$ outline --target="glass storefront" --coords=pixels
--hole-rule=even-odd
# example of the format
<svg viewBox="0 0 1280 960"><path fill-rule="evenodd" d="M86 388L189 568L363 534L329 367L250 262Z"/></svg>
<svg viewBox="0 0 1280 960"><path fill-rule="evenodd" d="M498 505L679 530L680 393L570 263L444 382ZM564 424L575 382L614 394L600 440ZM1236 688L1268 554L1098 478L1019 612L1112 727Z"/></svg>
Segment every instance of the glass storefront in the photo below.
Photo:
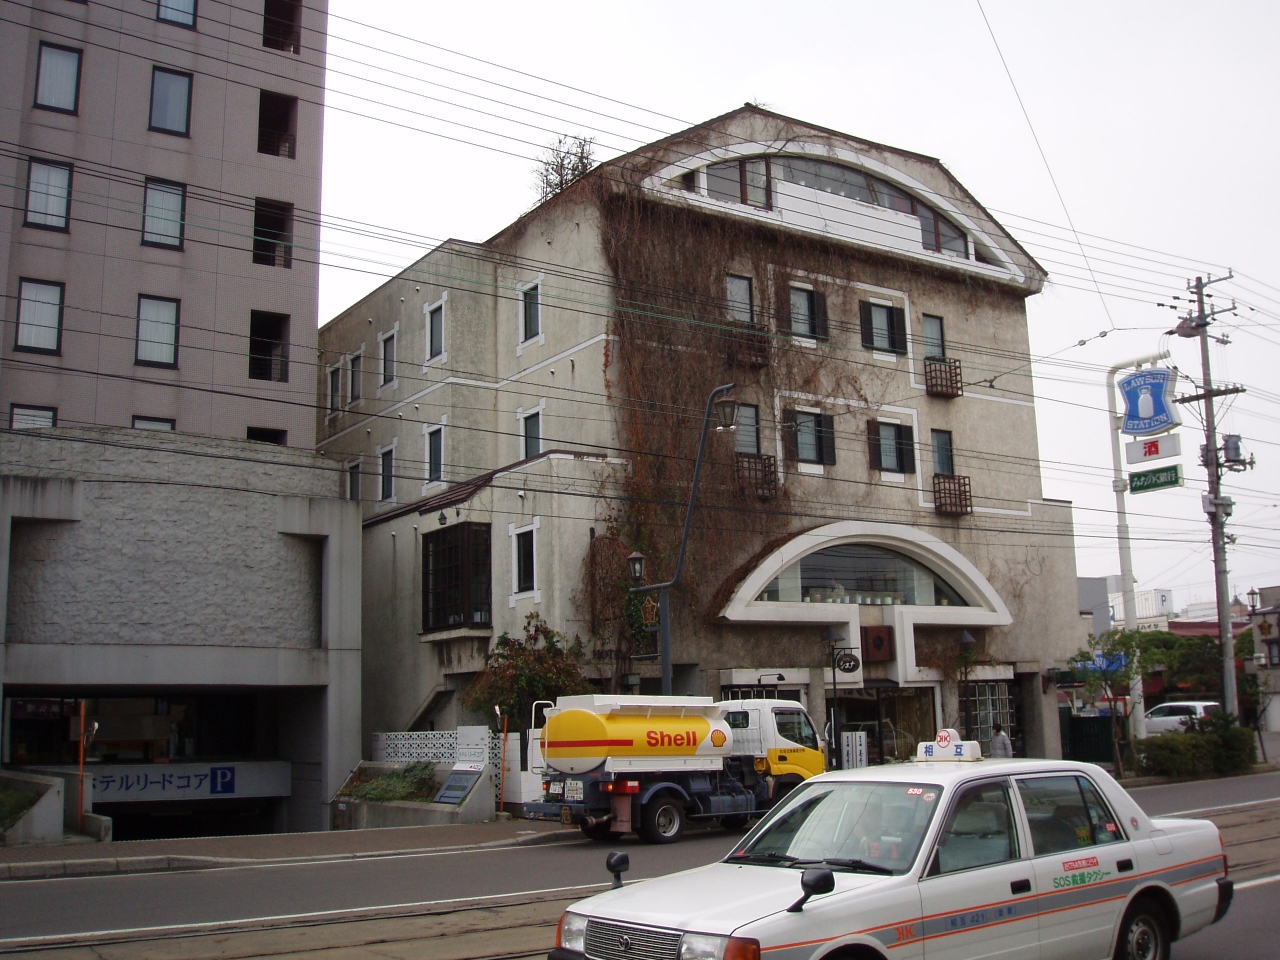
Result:
<svg viewBox="0 0 1280 960"><path fill-rule="evenodd" d="M770 602L799 602L883 605L964 606L968 605L956 590L926 566L906 556L884 548L863 544L843 544L814 552L791 564L762 591L756 600Z"/></svg>
<svg viewBox="0 0 1280 960"><path fill-rule="evenodd" d="M931 741L936 737L934 690L930 687L901 687L888 689L872 689L840 690L836 701L840 732L862 731L867 734L869 762L873 764L884 762L906 762L915 756L917 745L922 741Z"/></svg>

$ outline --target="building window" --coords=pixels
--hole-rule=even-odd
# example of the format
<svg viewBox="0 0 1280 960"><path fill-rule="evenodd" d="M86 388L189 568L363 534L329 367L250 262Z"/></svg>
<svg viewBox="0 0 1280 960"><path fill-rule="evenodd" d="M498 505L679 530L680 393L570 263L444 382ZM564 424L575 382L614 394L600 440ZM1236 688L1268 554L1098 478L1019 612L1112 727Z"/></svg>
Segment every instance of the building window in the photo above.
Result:
<svg viewBox="0 0 1280 960"><path fill-rule="evenodd" d="M792 563L757 596L757 601L767 602L854 603L864 605L891 605L966 606L967 602L955 589L936 573L916 560L881 547L862 543L844 543L813 552Z"/></svg>
<svg viewBox="0 0 1280 960"><path fill-rule="evenodd" d="M331 415L339 412L341 407L341 366L336 366L329 369L328 374L328 387L329 391L328 410Z"/></svg>
<svg viewBox="0 0 1280 960"><path fill-rule="evenodd" d="M300 54L301 46L301 0L265 0L263 24L262 45L267 48Z"/></svg>
<svg viewBox="0 0 1280 960"><path fill-rule="evenodd" d="M716 199L744 204L763 209L771 209L772 201L770 161L767 157L735 160L711 165L706 168L708 195Z"/></svg>
<svg viewBox="0 0 1280 960"><path fill-rule="evenodd" d="M535 285L522 291L522 339L526 342L540 336L541 332L540 313L540 285Z"/></svg>
<svg viewBox="0 0 1280 960"><path fill-rule="evenodd" d="M380 486L379 497L380 501L391 501L394 496L394 447L379 452L380 472Z"/></svg>
<svg viewBox="0 0 1280 960"><path fill-rule="evenodd" d="M905 309L862 301L860 305L862 342L864 347L875 350L905 354L907 350Z"/></svg>
<svg viewBox="0 0 1280 960"><path fill-rule="evenodd" d="M869 423L869 446L872 469L888 473L915 474L913 429L908 425L872 420Z"/></svg>
<svg viewBox="0 0 1280 960"><path fill-rule="evenodd" d="M926 249L937 252L944 252L968 259L969 253L966 235L945 218L941 216L924 204L918 204L918 213L921 222L922 238L922 246Z"/></svg>
<svg viewBox="0 0 1280 960"><path fill-rule="evenodd" d="M180 300L147 296L140 296L138 302L137 339L135 363L141 365L176 367L180 305Z"/></svg>
<svg viewBox="0 0 1280 960"><path fill-rule="evenodd" d="M289 316L261 311L252 311L250 321L249 350L249 379L288 382Z"/></svg>
<svg viewBox="0 0 1280 960"><path fill-rule="evenodd" d="M428 337L429 359L433 359L442 355L444 351L443 338L444 305L441 304L429 310L428 317Z"/></svg>
<svg viewBox="0 0 1280 960"><path fill-rule="evenodd" d="M437 482L443 480L443 427L427 431L427 482Z"/></svg>
<svg viewBox="0 0 1280 960"><path fill-rule="evenodd" d="M458 523L423 535L423 632L427 633L459 627L488 627L491 622L491 532L488 524L470 523Z"/></svg>
<svg viewBox="0 0 1280 960"><path fill-rule="evenodd" d="M813 290L791 287L789 293L790 331L793 335L821 340L827 340L829 327L825 294Z"/></svg>
<svg viewBox="0 0 1280 960"><path fill-rule="evenodd" d="M72 165L30 159L29 164L24 224L38 228L67 231L69 227L69 204L71 189Z"/></svg>
<svg viewBox="0 0 1280 960"><path fill-rule="evenodd" d="M265 443L281 446L287 446L287 431L283 429L256 427L249 426L246 431L246 440Z"/></svg>
<svg viewBox="0 0 1280 960"><path fill-rule="evenodd" d="M733 275L728 275L726 285L728 313L731 319L739 323L750 325L754 323L753 290L751 278Z"/></svg>
<svg viewBox="0 0 1280 960"><path fill-rule="evenodd" d="M782 438L787 460L802 463L832 465L836 463L835 418L828 414L804 410L782 410Z"/></svg>
<svg viewBox="0 0 1280 960"><path fill-rule="evenodd" d="M263 265L291 268L293 240L293 204L261 198L255 198L253 241L253 263Z"/></svg>
<svg viewBox="0 0 1280 960"><path fill-rule="evenodd" d="M31 406L11 404L10 429L16 430L50 428L57 426L57 408Z"/></svg>
<svg viewBox="0 0 1280 960"><path fill-rule="evenodd" d="M35 107L72 114L78 113L78 98L82 51L41 42L39 47Z"/></svg>
<svg viewBox="0 0 1280 960"><path fill-rule="evenodd" d="M53 354L60 354L65 285L61 283L22 279L20 283L17 330L15 345L16 350Z"/></svg>
<svg viewBox="0 0 1280 960"><path fill-rule="evenodd" d="M192 87L192 75L159 67L153 67L150 119L149 130L188 137Z"/></svg>
<svg viewBox="0 0 1280 960"><path fill-rule="evenodd" d="M934 470L935 474L951 475L955 474L951 431L937 430L931 430L931 437L933 454Z"/></svg>
<svg viewBox="0 0 1280 960"><path fill-rule="evenodd" d="M136 429L164 432L173 432L176 428L176 421L171 418L144 417L135 415L132 419L132 426Z"/></svg>
<svg viewBox="0 0 1280 960"><path fill-rule="evenodd" d="M196 23L197 0L158 0L157 9L157 19L181 26L194 28Z"/></svg>
<svg viewBox="0 0 1280 960"><path fill-rule="evenodd" d="M350 358L349 377L349 402L354 403L362 399L362 364L363 358L362 354L355 354Z"/></svg>
<svg viewBox="0 0 1280 960"><path fill-rule="evenodd" d="M296 126L298 98L260 90L257 152L264 154L291 159L296 158Z"/></svg>
<svg viewBox="0 0 1280 960"><path fill-rule="evenodd" d="M538 456L541 451L541 420L540 411L524 416L522 423L523 445L523 455L526 459Z"/></svg>
<svg viewBox="0 0 1280 960"><path fill-rule="evenodd" d="M185 185L148 179L145 186L142 244L181 249L184 243L185 199Z"/></svg>
<svg viewBox="0 0 1280 960"><path fill-rule="evenodd" d="M381 338L381 382L383 386L393 383L396 379L396 334L392 332Z"/></svg>
<svg viewBox="0 0 1280 960"><path fill-rule="evenodd" d="M736 420L736 428L734 432L734 448L736 453L756 455L760 453L759 434L759 418L758 405L740 404L737 411Z"/></svg>
<svg viewBox="0 0 1280 960"><path fill-rule="evenodd" d="M361 461L357 460L346 464L347 486L347 499L358 502L361 498Z"/></svg>
<svg viewBox="0 0 1280 960"><path fill-rule="evenodd" d="M533 593L536 589L535 560L535 529L531 528L515 534L515 591L516 595Z"/></svg>
<svg viewBox="0 0 1280 960"><path fill-rule="evenodd" d="M946 358L945 342L943 330L943 318L925 314L923 318L924 348L925 358Z"/></svg>

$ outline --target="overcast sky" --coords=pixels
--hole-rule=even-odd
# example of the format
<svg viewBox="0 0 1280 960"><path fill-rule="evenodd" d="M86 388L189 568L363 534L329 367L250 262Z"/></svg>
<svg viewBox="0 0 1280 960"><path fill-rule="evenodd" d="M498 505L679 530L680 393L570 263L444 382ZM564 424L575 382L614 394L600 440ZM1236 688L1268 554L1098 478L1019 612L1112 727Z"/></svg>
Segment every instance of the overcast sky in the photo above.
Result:
<svg viewBox="0 0 1280 960"><path fill-rule="evenodd" d="M595 135L600 160L751 101L807 121L939 158L1050 271L1050 284L1028 303L1033 356L1053 358L1035 367L1045 496L1074 500L1079 574L1118 573L1104 379L1107 366L1158 349L1177 316L1154 305L1182 293L1187 276L1234 267L1238 281L1215 286L1219 306L1238 297L1241 312L1214 327L1233 342L1213 350L1214 377L1247 385L1222 421L1259 460L1256 470L1228 478L1227 492L1236 499L1230 567L1233 592L1280 583L1280 315L1280 208L1274 191L1280 6L1274 3L1108 2L1034 3L984 0L985 10L1059 188L1106 297L1096 291L996 48L974 1L740 3L707 7L687 3L530 5L492 0L479 4L331 0L329 82L324 165L324 215L361 224L359 231L325 229L319 318L322 323L444 238L486 239L533 204L532 158L558 133ZM1138 588L1173 587L1178 605L1214 598L1207 525L1199 503L1206 472L1196 464L1198 422L1189 417L1183 429L1185 489L1129 497ZM1173 363L1200 378L1198 342L1172 338Z"/></svg>

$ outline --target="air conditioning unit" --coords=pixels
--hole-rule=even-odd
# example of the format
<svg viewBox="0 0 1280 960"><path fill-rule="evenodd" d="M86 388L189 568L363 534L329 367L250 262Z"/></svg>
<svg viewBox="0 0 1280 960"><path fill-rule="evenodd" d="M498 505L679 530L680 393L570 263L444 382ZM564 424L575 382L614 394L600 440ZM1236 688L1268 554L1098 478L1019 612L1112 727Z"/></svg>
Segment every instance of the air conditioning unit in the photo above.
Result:
<svg viewBox="0 0 1280 960"><path fill-rule="evenodd" d="M893 626L864 626L860 628L864 662L893 662L896 658L896 653L893 630Z"/></svg>

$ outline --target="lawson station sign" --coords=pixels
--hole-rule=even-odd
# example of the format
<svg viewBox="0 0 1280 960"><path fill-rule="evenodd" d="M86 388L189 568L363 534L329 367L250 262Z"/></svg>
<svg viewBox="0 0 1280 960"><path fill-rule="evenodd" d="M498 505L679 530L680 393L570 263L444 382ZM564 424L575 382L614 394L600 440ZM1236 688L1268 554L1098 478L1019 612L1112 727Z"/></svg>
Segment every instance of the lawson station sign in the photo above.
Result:
<svg viewBox="0 0 1280 960"><path fill-rule="evenodd" d="M1121 392L1125 407L1120 429L1122 433L1132 436L1144 436L1166 432L1179 426L1181 422L1179 410L1173 400L1173 394L1175 377L1174 371L1163 368L1153 368L1133 373L1119 380L1117 385Z"/></svg>

